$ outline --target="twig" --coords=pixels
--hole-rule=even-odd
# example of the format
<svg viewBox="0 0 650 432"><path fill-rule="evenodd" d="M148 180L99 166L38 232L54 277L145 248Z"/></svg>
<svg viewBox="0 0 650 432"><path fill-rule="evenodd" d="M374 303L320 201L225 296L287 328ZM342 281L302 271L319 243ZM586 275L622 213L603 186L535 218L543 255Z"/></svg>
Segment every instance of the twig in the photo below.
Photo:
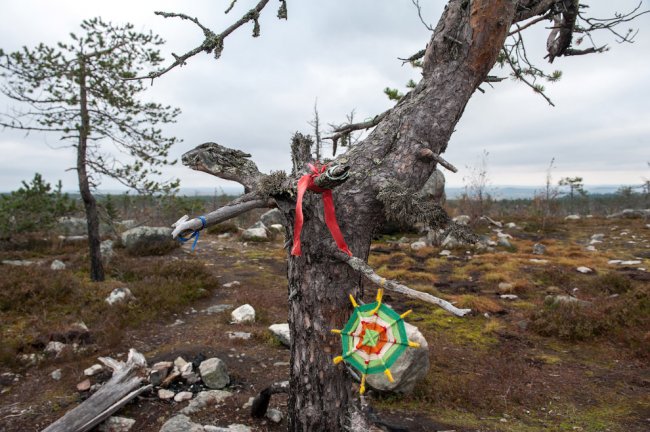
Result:
<svg viewBox="0 0 650 432"><path fill-rule="evenodd" d="M471 312L471 309L459 309L449 302L433 295L412 289L396 281L386 279L378 275L367 263L360 259L353 256L351 257L337 250L335 252L332 248L331 253L338 259L346 263L352 268L363 275L372 282L387 290L399 293L411 298L437 305L443 309L457 316L461 317Z"/></svg>
<svg viewBox="0 0 650 432"><path fill-rule="evenodd" d="M354 131L368 129L377 125L387 116L391 109L390 109L382 113L369 120L363 122L357 123L352 123L344 125L334 129L335 134L327 137L322 138L332 140L335 147L338 141L338 140Z"/></svg>
<svg viewBox="0 0 650 432"><path fill-rule="evenodd" d="M419 0L411 0L413 4L416 8L418 13L419 18L422 23L428 30L433 32L434 31L433 27L429 24L426 23L423 18L422 15L421 7L419 3Z"/></svg>

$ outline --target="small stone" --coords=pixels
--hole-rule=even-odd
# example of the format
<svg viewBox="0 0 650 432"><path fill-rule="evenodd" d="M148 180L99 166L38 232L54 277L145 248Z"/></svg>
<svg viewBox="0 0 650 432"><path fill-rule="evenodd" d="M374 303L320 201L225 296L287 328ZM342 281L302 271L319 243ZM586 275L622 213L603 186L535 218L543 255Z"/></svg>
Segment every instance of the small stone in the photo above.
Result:
<svg viewBox="0 0 650 432"><path fill-rule="evenodd" d="M220 358L211 358L202 362L199 367L202 380L207 387L213 389L222 389L230 383L230 380L225 363Z"/></svg>
<svg viewBox="0 0 650 432"><path fill-rule="evenodd" d="M192 363L187 363L181 368L180 373L181 371L181 376L187 383L192 384L193 384L199 381L199 379L198 375L194 372Z"/></svg>
<svg viewBox="0 0 650 432"><path fill-rule="evenodd" d="M591 252L596 252L597 250L595 246L591 245L590 245L586 247L585 250Z"/></svg>
<svg viewBox="0 0 650 432"><path fill-rule="evenodd" d="M104 422L98 428L99 432L128 432L132 428L136 421L133 419L123 417L111 416Z"/></svg>
<svg viewBox="0 0 650 432"><path fill-rule="evenodd" d="M188 363L185 359L179 356L174 360L173 365L179 369L180 370Z"/></svg>
<svg viewBox="0 0 650 432"><path fill-rule="evenodd" d="M542 244L538 243L537 243L533 245L533 249L532 253L536 255L545 255L546 251L546 246Z"/></svg>
<svg viewBox="0 0 650 432"><path fill-rule="evenodd" d="M517 226L514 222L510 222L505 225L507 229L508 228L511 229L516 229L517 227Z"/></svg>
<svg viewBox="0 0 650 432"><path fill-rule="evenodd" d="M193 395L193 393L186 391L185 391L177 393L174 397L174 401L177 402L181 402L186 401L192 399Z"/></svg>
<svg viewBox="0 0 650 432"><path fill-rule="evenodd" d="M95 364L90 367L84 370L84 375L89 377L95 375L99 373L103 370L103 366L99 364Z"/></svg>
<svg viewBox="0 0 650 432"><path fill-rule="evenodd" d="M182 414L190 415L202 410L210 406L222 403L228 398L232 396L231 392L220 390L201 391L191 400L187 407L181 410Z"/></svg>
<svg viewBox="0 0 650 432"><path fill-rule="evenodd" d="M250 397L246 403L242 406L242 409L247 409L251 408L255 399L255 397Z"/></svg>
<svg viewBox="0 0 650 432"><path fill-rule="evenodd" d="M232 308L232 305L228 304L217 304L219 305L215 305L211 306L204 310L204 312L210 315L211 314L215 314L220 313Z"/></svg>
<svg viewBox="0 0 650 432"><path fill-rule="evenodd" d="M272 364L274 365L272 366L277 367L286 367L290 366L290 362L276 362Z"/></svg>
<svg viewBox="0 0 650 432"><path fill-rule="evenodd" d="M513 247L512 245L507 238L499 238L498 241L498 246L504 247L509 249Z"/></svg>
<svg viewBox="0 0 650 432"><path fill-rule="evenodd" d="M249 228L242 232L241 239L245 241L250 241L259 242L268 241L270 236L268 236L266 227L260 222L257 224L253 226L254 227Z"/></svg>
<svg viewBox="0 0 650 432"><path fill-rule="evenodd" d="M241 286L241 283L238 281L232 281L221 285L225 288L235 288Z"/></svg>
<svg viewBox="0 0 650 432"><path fill-rule="evenodd" d="M175 394L173 391L165 389L159 389L158 392L158 397L162 400L169 400L173 398L174 398Z"/></svg>
<svg viewBox="0 0 650 432"><path fill-rule="evenodd" d="M59 260L54 260L51 264L50 266L51 270L57 271L60 270L64 270L66 267L65 263Z"/></svg>
<svg viewBox="0 0 650 432"><path fill-rule="evenodd" d="M166 422L162 427L159 432L204 432L204 429L202 425L192 422L189 417L181 414L173 417Z"/></svg>
<svg viewBox="0 0 650 432"><path fill-rule="evenodd" d="M245 304L232 311L231 315L231 319L233 323L251 323L255 321L255 311L253 307L249 304Z"/></svg>
<svg viewBox="0 0 650 432"><path fill-rule="evenodd" d="M576 268L577 271L584 274L592 273L593 271L593 269L583 266L581 266Z"/></svg>
<svg viewBox="0 0 650 432"><path fill-rule="evenodd" d="M60 369L55 369L50 375L53 380L57 381L61 380L62 376L62 370Z"/></svg>
<svg viewBox="0 0 650 432"><path fill-rule="evenodd" d="M266 413L266 417L274 423L276 423L276 424L281 422L283 417L282 412L276 409L268 409Z"/></svg>
<svg viewBox="0 0 650 432"><path fill-rule="evenodd" d="M622 260L610 260L609 259L608 264L612 265L619 264L623 262Z"/></svg>
<svg viewBox="0 0 650 432"><path fill-rule="evenodd" d="M625 261L621 261L620 264L621 265L637 265L642 263L642 261L638 260L629 260Z"/></svg>
<svg viewBox="0 0 650 432"><path fill-rule="evenodd" d="M411 243L410 248L415 251L421 250L422 249L425 247L426 247L426 243L423 241L418 241Z"/></svg>
<svg viewBox="0 0 650 432"><path fill-rule="evenodd" d="M574 214L573 214L565 217L565 220L579 220L581 218L580 215Z"/></svg>
<svg viewBox="0 0 650 432"><path fill-rule="evenodd" d="M506 300L511 300L511 301L519 299L520 298L516 295L512 294L504 294L500 296L501 299Z"/></svg>
<svg viewBox="0 0 650 432"><path fill-rule="evenodd" d="M129 302L135 300L135 298L129 288L125 287L120 287L122 288L117 288L113 290L110 294L105 300L109 305L114 305L120 303Z"/></svg>
<svg viewBox="0 0 650 432"><path fill-rule="evenodd" d="M451 251L450 251L446 249L444 250L442 250L439 254L440 256L444 256L446 257L451 255Z"/></svg>
<svg viewBox="0 0 650 432"><path fill-rule="evenodd" d="M460 215L458 216L457 216L452 219L453 221L454 222L459 225L467 225L469 224L471 220L470 216L466 215Z"/></svg>
<svg viewBox="0 0 650 432"><path fill-rule="evenodd" d="M58 357L61 353L66 347L66 344L56 341L50 341L47 345L44 350L46 354L50 354L54 355Z"/></svg>
<svg viewBox="0 0 650 432"><path fill-rule="evenodd" d="M251 337L251 333L245 332L227 332L229 339L234 339L249 340Z"/></svg>
<svg viewBox="0 0 650 432"><path fill-rule="evenodd" d="M90 390L91 384L90 380L88 379L87 379L83 381L79 383L78 383L76 387L79 392L85 392L89 390Z"/></svg>
<svg viewBox="0 0 650 432"><path fill-rule="evenodd" d="M174 322L167 327L176 327L185 324L185 321L184 321L180 319L176 319Z"/></svg>
<svg viewBox="0 0 650 432"><path fill-rule="evenodd" d="M288 323L283 323L281 324L274 324L268 327L269 329L278 340L284 345L290 348L291 341L291 337L289 325Z"/></svg>

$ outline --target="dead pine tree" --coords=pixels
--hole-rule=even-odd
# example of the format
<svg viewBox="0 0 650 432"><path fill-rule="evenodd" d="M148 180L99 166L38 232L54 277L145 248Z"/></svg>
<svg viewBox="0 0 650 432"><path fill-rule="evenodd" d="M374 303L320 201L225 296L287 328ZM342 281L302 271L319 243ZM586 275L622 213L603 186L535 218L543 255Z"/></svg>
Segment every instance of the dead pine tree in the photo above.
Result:
<svg viewBox="0 0 650 432"><path fill-rule="evenodd" d="M315 431L370 430L359 413L360 401L350 375L344 367L332 365L332 358L340 352L339 339L328 331L345 324L351 310L347 296L359 294L363 277L387 289L439 305L458 316L466 313L441 300L380 277L366 264L373 232L387 219L415 220L434 225L444 219L436 208L420 199L417 193L438 164L452 167L441 157L469 99L484 82L496 83L503 79L488 74L496 63L512 70L512 76L530 86L550 102L538 81L558 79L558 73L546 73L531 64L525 54L523 40L526 30L536 25L551 26L547 44L547 58L551 62L557 57L603 52L606 46L577 49L573 43L575 32L582 38L598 30L611 31L619 40L630 41L633 33L617 33L616 26L639 16L638 8L628 14L618 14L611 20L590 20L585 2L573 0L449 0L424 49L407 59L422 62L422 79L393 108L365 122L344 125L330 138L335 142L353 131L374 128L367 137L334 159L327 171L313 180L319 191L332 189L338 222L353 256L343 253L335 246L323 216L323 200L318 193L306 192L302 206L304 217L300 255L288 254L288 284L289 322L292 336L288 417L289 431ZM248 154L212 143L203 144L182 157L186 166L243 184L246 194L200 219L183 217L176 225L175 234L197 230L226 220L254 208L277 206L286 216L287 248L295 247L296 182L309 171L305 166L311 161L311 140L297 133L291 143L293 172L260 173ZM140 79L155 79L204 51L220 58L224 47L224 39L239 28L251 24L254 38L260 34L259 17L270 0L262 0L219 34L208 29L195 18L176 13L158 14L192 21L205 35L204 43L181 55L175 55L176 61L163 69L152 72ZM287 1L281 0L277 17L287 19Z"/></svg>

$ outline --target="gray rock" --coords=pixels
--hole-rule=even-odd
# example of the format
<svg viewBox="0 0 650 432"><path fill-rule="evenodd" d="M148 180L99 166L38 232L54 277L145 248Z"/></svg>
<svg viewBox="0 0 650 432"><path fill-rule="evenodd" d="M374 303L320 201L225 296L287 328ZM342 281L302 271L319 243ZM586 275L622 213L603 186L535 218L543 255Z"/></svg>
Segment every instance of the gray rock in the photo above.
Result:
<svg viewBox="0 0 650 432"><path fill-rule="evenodd" d="M283 416L282 412L276 409L268 409L266 413L266 417L274 423L276 423L276 424L281 422L283 418Z"/></svg>
<svg viewBox="0 0 650 432"><path fill-rule="evenodd" d="M514 285L510 283L504 282L502 282L498 284L498 289L499 293L509 293L514 289Z"/></svg>
<svg viewBox="0 0 650 432"><path fill-rule="evenodd" d="M175 394L173 391L166 389L159 389L158 392L158 397L162 400L169 400L174 398Z"/></svg>
<svg viewBox="0 0 650 432"><path fill-rule="evenodd" d="M391 383L384 374L374 374L367 377L367 384L376 390L400 393L408 393L412 392L416 384L426 376L430 366L428 352L428 345L423 336L417 328L411 324L405 323L407 335L409 340L420 344L420 348L407 348L404 353L390 368L394 381Z"/></svg>
<svg viewBox="0 0 650 432"><path fill-rule="evenodd" d="M601 233L599 233L591 236L591 240L594 241L601 241L601 243L604 239L605 235Z"/></svg>
<svg viewBox="0 0 650 432"><path fill-rule="evenodd" d="M42 354L30 353L32 354L23 354L18 356L19 361L22 363L22 366L34 366L44 360L45 356Z"/></svg>
<svg viewBox="0 0 650 432"><path fill-rule="evenodd" d="M580 215L574 214L573 214L565 217L565 220L579 220L581 219Z"/></svg>
<svg viewBox="0 0 650 432"><path fill-rule="evenodd" d="M500 298L504 300L516 300L520 298L516 295L512 294L502 294L504 295L500 295Z"/></svg>
<svg viewBox="0 0 650 432"><path fill-rule="evenodd" d="M511 229L516 229L518 228L516 224L517 223L511 222L510 222L506 224L505 227Z"/></svg>
<svg viewBox="0 0 650 432"><path fill-rule="evenodd" d="M183 409L180 412L187 415L193 414L206 408L224 402L228 398L232 396L231 392L220 390L211 390L207 391L203 391L197 394L195 398Z"/></svg>
<svg viewBox="0 0 650 432"><path fill-rule="evenodd" d="M227 332L229 339L235 339L248 340L252 337L251 333L247 332Z"/></svg>
<svg viewBox="0 0 650 432"><path fill-rule="evenodd" d="M252 429L250 427L240 424L232 424L227 427L221 427L209 425L204 425L204 432L252 432Z"/></svg>
<svg viewBox="0 0 650 432"><path fill-rule="evenodd" d="M285 229L283 225L279 224L273 224L269 226L269 230L274 234L283 234L285 231Z"/></svg>
<svg viewBox="0 0 650 432"><path fill-rule="evenodd" d="M506 238L499 238L497 244L502 247L507 248L509 249L513 247L509 240Z"/></svg>
<svg viewBox="0 0 650 432"><path fill-rule="evenodd" d="M212 314L221 313L227 310L232 308L233 306L229 304L217 304L219 305L215 305L211 306L204 310L204 312L208 314Z"/></svg>
<svg viewBox="0 0 650 432"><path fill-rule="evenodd" d="M281 324L274 324L268 327L269 329L274 336L285 346L290 347L291 341L291 337L289 325L288 323L283 323Z"/></svg>
<svg viewBox="0 0 650 432"><path fill-rule="evenodd" d="M105 300L109 305L114 305L120 303L129 302L135 300L135 298L129 288L125 287L120 287L122 288L117 288L113 290L110 294Z"/></svg>
<svg viewBox="0 0 650 432"><path fill-rule="evenodd" d="M583 266L581 266L576 268L577 271L584 274L592 273L593 271L593 269Z"/></svg>
<svg viewBox="0 0 650 432"><path fill-rule="evenodd" d="M258 227L254 226L245 230L244 230L240 238L245 241L251 241L262 242L270 240L267 230L264 226Z"/></svg>
<svg viewBox="0 0 650 432"><path fill-rule="evenodd" d="M181 402L186 401L192 399L193 395L194 394L188 391L178 392L174 397L174 401L177 402Z"/></svg>
<svg viewBox="0 0 650 432"><path fill-rule="evenodd" d="M417 241L412 243L411 242L410 248L415 251L420 250L425 247L426 247L426 242L422 241Z"/></svg>
<svg viewBox="0 0 650 432"><path fill-rule="evenodd" d="M44 350L45 353L48 354L58 357L61 353L67 346L67 345L61 342L55 341L50 341L46 346Z"/></svg>
<svg viewBox="0 0 650 432"><path fill-rule="evenodd" d="M51 270L55 270L56 271L60 270L64 270L66 267L65 263L59 260L55 260L51 262L50 268Z"/></svg>
<svg viewBox="0 0 650 432"><path fill-rule="evenodd" d="M537 243L533 245L533 249L532 253L536 255L545 255L546 253L546 246L540 243Z"/></svg>
<svg viewBox="0 0 650 432"><path fill-rule="evenodd" d="M66 236L80 236L87 235L88 231L87 225L87 221L85 218L67 217L60 217L58 220L58 228L60 232Z"/></svg>
<svg viewBox="0 0 650 432"><path fill-rule="evenodd" d="M111 416L105 421L99 425L98 430L101 432L128 432L132 428L136 421L133 419L123 417Z"/></svg>
<svg viewBox="0 0 650 432"><path fill-rule="evenodd" d="M613 218L634 219L645 218L650 216L650 209L626 209L622 211L608 216L606 218Z"/></svg>
<svg viewBox="0 0 650 432"><path fill-rule="evenodd" d="M102 258L102 260L106 263L110 263L110 262L114 256L114 251L113 247L114 243L112 240L105 240L101 242L100 247L100 251Z"/></svg>
<svg viewBox="0 0 650 432"><path fill-rule="evenodd" d="M97 374L103 371L103 366L99 364L95 364L90 367L84 370L84 375L89 377Z"/></svg>
<svg viewBox="0 0 650 432"><path fill-rule="evenodd" d="M276 224L285 225L286 221L285 217L279 209L275 208L264 213L260 218L261 222L266 226L269 227Z"/></svg>
<svg viewBox="0 0 650 432"><path fill-rule="evenodd" d="M37 263L33 261L27 260L3 260L0 262L4 265L19 266L29 266Z"/></svg>
<svg viewBox="0 0 650 432"><path fill-rule="evenodd" d="M438 254L441 256L449 256L451 255L451 251L450 251L446 249L444 250L443 250Z"/></svg>
<svg viewBox="0 0 650 432"><path fill-rule="evenodd" d="M180 243L171 238L172 229L165 227L152 227L142 226L125 231L121 236L121 241L127 252L142 255L158 255L166 253L179 246Z"/></svg>
<svg viewBox="0 0 650 432"><path fill-rule="evenodd" d="M193 384L199 381L199 379L198 375L194 372L193 368L193 364L188 362L181 368L180 367L181 376L187 383L192 384Z"/></svg>
<svg viewBox="0 0 650 432"><path fill-rule="evenodd" d="M62 370L60 369L55 369L50 375L53 380L58 381L62 379Z"/></svg>
<svg viewBox="0 0 650 432"><path fill-rule="evenodd" d="M443 173L438 169L436 169L425 183L420 191L420 193L424 198L432 200L437 203L444 204L446 199L445 192L445 178Z"/></svg>
<svg viewBox="0 0 650 432"><path fill-rule="evenodd" d="M188 363L184 358L179 356L174 360L173 364L176 368L180 370Z"/></svg>
<svg viewBox="0 0 650 432"><path fill-rule="evenodd" d="M160 430L160 432L204 432L204 429L202 425L192 422L188 416L181 414L175 416L170 419L164 424Z"/></svg>
<svg viewBox="0 0 650 432"><path fill-rule="evenodd" d="M225 288L235 288L241 286L241 283L238 281L232 281L221 285Z"/></svg>
<svg viewBox="0 0 650 432"><path fill-rule="evenodd" d="M557 304L561 303L568 304L574 303L582 306L586 306L591 305L591 302L586 301L578 299L575 297L567 295L558 295L554 296L550 295L545 297L545 304Z"/></svg>
<svg viewBox="0 0 650 432"><path fill-rule="evenodd" d="M467 225L470 223L471 219L471 217L467 215L460 215L455 217L451 220L459 225Z"/></svg>
<svg viewBox="0 0 650 432"><path fill-rule="evenodd" d="M251 323L255 321L255 311L253 307L249 304L245 304L237 308L231 312L231 321L234 323Z"/></svg>
<svg viewBox="0 0 650 432"><path fill-rule="evenodd" d="M202 362L199 367L200 372L203 382L208 388L215 389L222 389L230 383L230 379L227 370L226 365L220 358L211 358Z"/></svg>

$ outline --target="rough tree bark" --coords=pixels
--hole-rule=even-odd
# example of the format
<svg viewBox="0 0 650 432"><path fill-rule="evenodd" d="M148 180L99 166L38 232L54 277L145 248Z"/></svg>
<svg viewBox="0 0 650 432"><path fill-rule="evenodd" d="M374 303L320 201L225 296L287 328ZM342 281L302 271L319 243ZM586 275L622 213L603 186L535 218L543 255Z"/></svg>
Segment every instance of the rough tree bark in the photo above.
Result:
<svg viewBox="0 0 650 432"><path fill-rule="evenodd" d="M90 120L88 112L85 60L82 54L79 58L80 65L79 68L79 88L81 123L79 130L79 138L77 146L77 170L80 194L84 205L87 221L87 225L89 252L91 264L91 271L90 276L92 281L103 281L105 277L100 248L101 241L99 227L99 217L96 200L91 191L87 169L87 147L88 137L90 133Z"/></svg>

